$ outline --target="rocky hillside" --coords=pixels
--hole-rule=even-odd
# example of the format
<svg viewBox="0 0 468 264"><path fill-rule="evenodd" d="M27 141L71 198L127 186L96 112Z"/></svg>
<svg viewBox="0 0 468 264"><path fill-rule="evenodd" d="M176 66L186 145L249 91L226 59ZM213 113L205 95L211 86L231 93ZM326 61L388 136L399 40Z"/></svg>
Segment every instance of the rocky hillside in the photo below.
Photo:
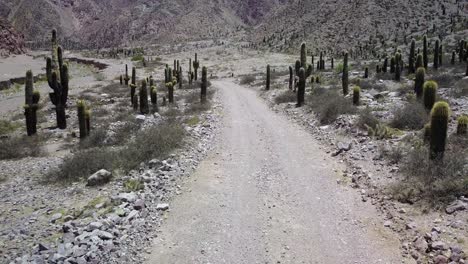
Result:
<svg viewBox="0 0 468 264"><path fill-rule="evenodd" d="M420 38L422 34L428 33L441 38L450 33L453 25L453 30L462 30L467 28L468 5L465 1L451 0L429 1L425 0L405 1L383 0L300 0L294 1L287 5L281 6L269 15L265 19L254 31L253 37L256 42L280 50L286 50L291 47L297 48L300 42L306 40L313 48L339 51L352 47L369 45L373 47L390 46L392 41L400 44L409 42L411 37Z"/></svg>
<svg viewBox="0 0 468 264"><path fill-rule="evenodd" d="M19 54L24 53L25 49L23 36L15 31L8 22L0 18L0 39L3 41L0 41L0 57L7 56L11 54Z"/></svg>
<svg viewBox="0 0 468 264"><path fill-rule="evenodd" d="M257 43L279 50L286 50L290 47L296 47L299 42L305 40L316 48L336 48L341 49L366 43L375 45L381 44L383 40L403 40L412 34L436 27L436 32L446 32L455 22L466 26L467 8L464 2L457 0L416 0L411 2L400 0L344 0L199 0L110 0L106 1L90 0L4 0L0 5L0 14L7 17L16 29L24 34L27 40L46 45L48 31L55 26L61 35L69 41L63 43L84 45L88 47L107 47L140 41L140 43L168 42L204 39L237 38L250 39Z"/></svg>

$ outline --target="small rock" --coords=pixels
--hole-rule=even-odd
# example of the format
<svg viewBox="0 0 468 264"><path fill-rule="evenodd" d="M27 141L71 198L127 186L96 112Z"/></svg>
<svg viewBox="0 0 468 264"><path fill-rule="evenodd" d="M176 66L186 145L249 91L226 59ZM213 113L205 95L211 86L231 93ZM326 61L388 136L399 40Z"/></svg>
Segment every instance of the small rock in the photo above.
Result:
<svg viewBox="0 0 468 264"><path fill-rule="evenodd" d="M439 255L434 258L434 263L437 264L447 264L448 262L448 258L442 255Z"/></svg>
<svg viewBox="0 0 468 264"><path fill-rule="evenodd" d="M165 203L160 203L162 204L157 204L157 205L156 209L159 210L165 211L165 210L169 209L169 204Z"/></svg>
<svg viewBox="0 0 468 264"><path fill-rule="evenodd" d="M145 207L145 203L144 200L140 199L136 200L133 206L133 208L137 210L141 210Z"/></svg>
<svg viewBox="0 0 468 264"><path fill-rule="evenodd" d="M104 231L99 231L97 234L99 238L103 239L104 240L109 240L114 238L114 237L111 233Z"/></svg>
<svg viewBox="0 0 468 264"><path fill-rule="evenodd" d="M52 216L50 222L53 223L54 223L58 220L62 218L62 214L61 213L57 213L53 215Z"/></svg>
<svg viewBox="0 0 468 264"><path fill-rule="evenodd" d="M112 173L104 169L102 169L91 175L87 180L87 186L94 186L104 184L108 182L109 182L112 177Z"/></svg>
<svg viewBox="0 0 468 264"><path fill-rule="evenodd" d="M447 248L445 243L441 241L435 241L437 242L433 242L431 245L431 247L435 250L445 250Z"/></svg>
<svg viewBox="0 0 468 264"><path fill-rule="evenodd" d="M425 253L428 249L428 244L426 240L421 236L414 241L414 245L417 250L421 253Z"/></svg>
<svg viewBox="0 0 468 264"><path fill-rule="evenodd" d="M137 200L137 195L133 192L129 192L131 193L120 193L118 196L119 199L124 202L133 203Z"/></svg>
<svg viewBox="0 0 468 264"><path fill-rule="evenodd" d="M447 214L452 214L457 211L461 211L466 209L467 205L461 201L459 200L457 200L457 201L453 203L445 209Z"/></svg>
<svg viewBox="0 0 468 264"><path fill-rule="evenodd" d="M103 224L100 222L92 222L87 226L87 230L90 231L98 230L102 228Z"/></svg>

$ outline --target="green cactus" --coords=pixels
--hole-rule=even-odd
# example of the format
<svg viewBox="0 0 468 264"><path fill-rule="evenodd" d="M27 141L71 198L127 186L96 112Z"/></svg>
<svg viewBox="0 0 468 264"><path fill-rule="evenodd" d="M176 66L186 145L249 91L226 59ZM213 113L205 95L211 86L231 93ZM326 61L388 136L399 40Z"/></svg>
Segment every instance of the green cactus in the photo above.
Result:
<svg viewBox="0 0 468 264"><path fill-rule="evenodd" d="M428 68L428 50L427 37L428 36L424 35L423 40L423 64L425 69L427 70Z"/></svg>
<svg viewBox="0 0 468 264"><path fill-rule="evenodd" d="M431 110L436 100L436 95L438 87L437 83L434 81L426 81L423 86L423 99L425 108L429 111Z"/></svg>
<svg viewBox="0 0 468 264"><path fill-rule="evenodd" d="M153 112L158 112L159 110L157 100L157 88L155 86L151 86L150 89L150 93L151 101Z"/></svg>
<svg viewBox="0 0 468 264"><path fill-rule="evenodd" d="M390 61L390 73L395 73L395 69L396 61L395 57L393 56Z"/></svg>
<svg viewBox="0 0 468 264"><path fill-rule="evenodd" d="M174 83L172 82L168 82L165 84L168 91L168 100L170 104L174 103Z"/></svg>
<svg viewBox="0 0 468 264"><path fill-rule="evenodd" d="M201 103L206 103L207 99L207 69L206 67L202 67L202 75L201 90L200 95L201 99Z"/></svg>
<svg viewBox="0 0 468 264"><path fill-rule="evenodd" d="M434 50L434 60L433 65L434 69L438 69L439 67L439 58L440 60L439 56L440 48L439 44L440 44L439 40L436 40Z"/></svg>
<svg viewBox="0 0 468 264"><path fill-rule="evenodd" d="M125 78L124 76L125 85L128 86L130 78L129 79L128 70L128 66L126 63L125 68Z"/></svg>
<svg viewBox="0 0 468 264"><path fill-rule="evenodd" d="M189 58L189 69L188 74L187 78L188 76L188 80L190 87L192 84L192 77L191 79L192 73L192 60L193 59Z"/></svg>
<svg viewBox="0 0 468 264"><path fill-rule="evenodd" d="M456 57L456 53L454 50L452 53L451 61L451 65L454 65L455 63Z"/></svg>
<svg viewBox="0 0 468 264"><path fill-rule="evenodd" d="M443 46L444 45L440 44L439 49L439 57L438 55L439 63L439 67L441 67L443 63Z"/></svg>
<svg viewBox="0 0 468 264"><path fill-rule="evenodd" d="M301 107L304 103L305 91L306 79L305 72L304 68L300 68L299 73L298 91L297 94L297 107Z"/></svg>
<svg viewBox="0 0 468 264"><path fill-rule="evenodd" d="M417 98L421 98L423 95L423 88L425 80L425 71L424 67L419 67L416 72L415 79L415 84L414 91L417 97Z"/></svg>
<svg viewBox="0 0 468 264"><path fill-rule="evenodd" d="M138 111L139 109L139 100L138 95L135 94L133 98L133 103L132 103L134 111Z"/></svg>
<svg viewBox="0 0 468 264"><path fill-rule="evenodd" d="M195 81L199 80L198 79L198 71L200 64L197 57L197 53L195 53L195 60L193 62L194 74L195 72L194 77Z"/></svg>
<svg viewBox="0 0 468 264"><path fill-rule="evenodd" d="M88 130L86 124L86 105L84 100L79 100L77 103L77 109L78 119L79 125L80 139L83 139L87 137L88 135Z"/></svg>
<svg viewBox="0 0 468 264"><path fill-rule="evenodd" d="M359 86L355 86L353 89L353 104L357 106L360 104L360 96L361 88Z"/></svg>
<svg viewBox="0 0 468 264"><path fill-rule="evenodd" d="M395 55L395 81L400 81L401 77L401 73L402 69L401 64L401 54L397 52Z"/></svg>
<svg viewBox="0 0 468 264"><path fill-rule="evenodd" d="M270 75L271 77L270 70L270 65L267 65L266 78L266 89L267 91L270 90Z"/></svg>
<svg viewBox="0 0 468 264"><path fill-rule="evenodd" d="M331 68L333 71L334 67L334 59L332 56L331 61Z"/></svg>
<svg viewBox="0 0 468 264"><path fill-rule="evenodd" d="M314 55L312 55L311 58L311 62L312 70L314 70Z"/></svg>
<svg viewBox="0 0 468 264"><path fill-rule="evenodd" d="M26 125L27 135L31 136L37 133L37 112L39 99L40 95L38 91L34 91L33 86L33 75L31 70L26 72L25 91L25 104L24 108L25 112L24 111L26 121Z"/></svg>
<svg viewBox="0 0 468 264"><path fill-rule="evenodd" d="M466 115L461 115L457 120L457 134L460 135L465 135L467 134L468 122L468 116Z"/></svg>
<svg viewBox="0 0 468 264"><path fill-rule="evenodd" d="M307 55L306 44L304 43L301 44L300 58L301 68L302 66L305 70L307 66L306 67L307 61Z"/></svg>
<svg viewBox="0 0 468 264"><path fill-rule="evenodd" d="M325 68L325 61L323 59L323 52L320 52L320 61L319 59L320 65L320 70L324 70Z"/></svg>
<svg viewBox="0 0 468 264"><path fill-rule="evenodd" d="M425 143L426 143L430 142L431 134L431 128L430 123L429 123L425 124L425 125L423 129L423 139Z"/></svg>
<svg viewBox="0 0 468 264"><path fill-rule="evenodd" d="M459 49L459 61L460 63L464 61L465 55L464 53L465 49L465 40L461 40L460 42Z"/></svg>
<svg viewBox="0 0 468 264"><path fill-rule="evenodd" d="M90 109L86 109L85 113L85 117L86 125L87 133L89 136L91 128L90 123L91 115L91 111Z"/></svg>
<svg viewBox="0 0 468 264"><path fill-rule="evenodd" d="M416 44L414 39L412 39L411 44L409 58L409 72L411 73L415 73L416 70L415 65L415 59L416 55L415 52L415 48Z"/></svg>
<svg viewBox="0 0 468 264"><path fill-rule="evenodd" d="M447 134L448 123L450 114L450 110L449 105L445 102L437 102L432 109L431 114L431 122L430 127L431 131L430 136L430 159L433 160L442 159L445 149Z"/></svg>
<svg viewBox="0 0 468 264"><path fill-rule="evenodd" d="M386 73L388 68L388 58L389 57L385 56L383 65L382 70L383 73Z"/></svg>
<svg viewBox="0 0 468 264"><path fill-rule="evenodd" d="M365 67L364 74L364 78L366 78L366 80L369 76L369 71L368 67Z"/></svg>
<svg viewBox="0 0 468 264"><path fill-rule="evenodd" d="M130 97L133 107L135 103L135 102L134 98L136 93L136 87L137 89L136 82L136 68L134 67L132 67L132 74L130 88Z"/></svg>
<svg viewBox="0 0 468 264"><path fill-rule="evenodd" d="M148 99L147 82L146 80L143 80L141 84L140 93L139 91L140 99L140 106L139 104L140 109L140 113L144 115L149 113Z"/></svg>
<svg viewBox="0 0 468 264"><path fill-rule="evenodd" d="M293 69L290 65L289 67L289 90L292 90L293 86Z"/></svg>
<svg viewBox="0 0 468 264"><path fill-rule="evenodd" d="M418 54L416 61L416 69L419 69L420 67L424 67L423 62L423 56L420 54Z"/></svg>
<svg viewBox="0 0 468 264"><path fill-rule="evenodd" d="M348 94L349 84L349 80L348 63L348 55L347 51L344 55L343 69L342 76L342 86L343 94L346 96Z"/></svg>

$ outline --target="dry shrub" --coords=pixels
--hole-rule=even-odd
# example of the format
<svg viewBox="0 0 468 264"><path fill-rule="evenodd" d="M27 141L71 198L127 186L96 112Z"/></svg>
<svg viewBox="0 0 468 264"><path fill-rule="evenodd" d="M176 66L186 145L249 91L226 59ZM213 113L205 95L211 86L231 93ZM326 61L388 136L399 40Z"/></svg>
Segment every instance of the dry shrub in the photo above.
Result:
<svg viewBox="0 0 468 264"><path fill-rule="evenodd" d="M400 129L405 129L418 130L423 128L428 121L428 114L426 110L423 105L419 102L414 102L412 103L408 103L402 108L398 108L394 111L392 120L390 124L392 127Z"/></svg>

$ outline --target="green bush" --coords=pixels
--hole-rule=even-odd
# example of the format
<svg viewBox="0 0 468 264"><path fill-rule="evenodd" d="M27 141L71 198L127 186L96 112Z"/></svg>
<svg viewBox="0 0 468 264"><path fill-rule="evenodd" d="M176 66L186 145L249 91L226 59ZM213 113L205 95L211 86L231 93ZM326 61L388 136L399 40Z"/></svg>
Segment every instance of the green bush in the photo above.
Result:
<svg viewBox="0 0 468 264"><path fill-rule="evenodd" d="M4 120L0 119L0 136L3 135L5 135L15 131L16 129L20 127L20 126L17 122L13 122L6 120ZM24 115L21 116L24 117Z"/></svg>
<svg viewBox="0 0 468 264"><path fill-rule="evenodd" d="M139 54L135 55L134 55L131 60L134 61L143 61L144 58L143 55Z"/></svg>
<svg viewBox="0 0 468 264"><path fill-rule="evenodd" d="M307 105L309 105L317 115L319 119L321 124L327 124L331 123L336 120L339 115L346 114L351 114L356 112L356 107L352 105L351 101L338 94L337 92L329 90L323 91L317 91L306 100Z"/></svg>
<svg viewBox="0 0 468 264"><path fill-rule="evenodd" d="M404 107L400 107L396 109L393 113L393 118L390 123L392 127L400 129L405 129L418 130L423 128L428 121L428 116L427 112L422 104L416 103L407 103Z"/></svg>

